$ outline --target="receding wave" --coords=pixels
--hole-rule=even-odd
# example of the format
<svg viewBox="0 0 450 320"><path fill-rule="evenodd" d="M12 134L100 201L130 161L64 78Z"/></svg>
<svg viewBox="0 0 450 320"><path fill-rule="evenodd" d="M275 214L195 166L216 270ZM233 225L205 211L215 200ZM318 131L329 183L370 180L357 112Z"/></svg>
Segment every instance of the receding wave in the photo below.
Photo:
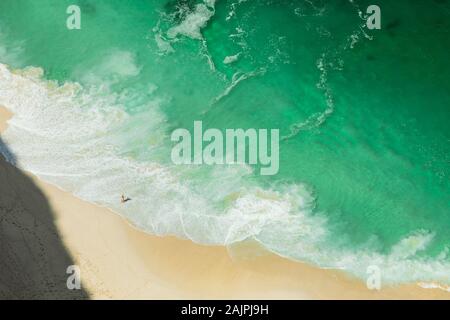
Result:
<svg viewBox="0 0 450 320"><path fill-rule="evenodd" d="M12 71L5 65L0 65L0 103L15 113L3 138L17 157L19 166L87 201L108 207L128 219L136 226L150 233L162 235L171 234L205 244L229 245L247 239L253 239L279 255L312 263L321 267L343 269L359 277L365 277L368 266L375 265L381 269L385 283L420 282L424 286L444 286L450 284L450 265L446 251L433 259L420 255L433 240L434 234L424 230L418 230L401 240L386 253L381 253L368 244L365 249L351 249L339 247L334 243L328 222L324 215L316 211L313 193L306 185L289 184L263 188L247 181L245 177L252 173L247 166L214 168L207 172L208 178L200 182L189 178L206 169L191 166L177 167L158 159L169 150L166 121L157 101L150 102L146 111L135 114L127 113L116 96L105 88L83 87L79 84L68 82L61 84L43 79L43 70L34 68ZM125 147L138 136L143 127L146 131L145 147L149 150L147 157L137 157ZM134 199L126 206L120 205L119 196L123 193L131 194Z"/></svg>

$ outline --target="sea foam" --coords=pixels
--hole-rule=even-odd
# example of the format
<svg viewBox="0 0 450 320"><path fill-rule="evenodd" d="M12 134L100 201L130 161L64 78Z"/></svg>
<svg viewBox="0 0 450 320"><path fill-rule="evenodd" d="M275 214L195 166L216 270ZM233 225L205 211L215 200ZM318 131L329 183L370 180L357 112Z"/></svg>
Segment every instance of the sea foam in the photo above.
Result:
<svg viewBox="0 0 450 320"><path fill-rule="evenodd" d="M445 254L434 258L421 257L420 253L433 241L433 234L420 230L404 238L387 253L381 253L369 246L365 249L340 248L335 242L325 215L315 211L315 200L308 186L297 184L263 187L248 183L245 178L252 173L249 167L222 167L206 172L207 179L201 181L191 178L203 173L205 169L193 166L177 166L151 159L169 150L166 139L168 130L166 121L157 101L150 102L143 112L133 115L126 112L116 95L108 91L84 87L79 84L68 82L61 84L43 79L43 69L34 68L12 71L5 65L0 64L0 103L15 113L2 137L17 158L17 165L87 201L110 208L126 218L139 228L150 233L161 235L170 234L204 244L228 245L247 239L254 239L270 250L282 256L312 263L324 268L343 269L363 279L369 266L376 265L381 269L383 284L406 282L432 283L436 286L450 283L450 264ZM148 159L139 159L127 150L127 144L143 135L147 136L141 144L150 150ZM133 198L125 205L119 204L122 192Z"/></svg>
<svg viewBox="0 0 450 320"><path fill-rule="evenodd" d="M195 7L195 10L187 14L185 19L178 25L171 28L167 31L168 38L174 38L179 35L183 35L189 37L193 39L202 39L201 29L205 27L207 23L211 18L214 14L214 8L215 0L205 0L204 3L197 4Z"/></svg>

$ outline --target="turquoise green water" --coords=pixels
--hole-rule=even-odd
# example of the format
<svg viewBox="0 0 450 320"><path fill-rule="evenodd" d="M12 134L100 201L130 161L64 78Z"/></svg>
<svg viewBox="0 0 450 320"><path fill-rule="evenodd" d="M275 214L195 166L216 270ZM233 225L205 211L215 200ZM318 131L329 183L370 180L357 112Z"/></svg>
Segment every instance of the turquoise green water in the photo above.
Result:
<svg viewBox="0 0 450 320"><path fill-rule="evenodd" d="M450 245L450 89L448 55L449 50L450 4L445 1L378 1L382 14L382 30L368 30L360 16L371 2L365 1L270 1L249 0L209 1L29 0L3 0L0 4L0 62L12 68L40 67L44 77L36 77L36 71L28 68L21 72L21 79L12 79L5 68L1 74L0 101L16 113L5 138L25 168L85 199L111 207L143 229L156 234L173 234L207 244L228 244L251 237L279 254L325 267L342 268L363 278L369 265L379 265L386 281L438 281L450 283L450 263L448 253ZM175 127L192 128L194 120L202 120L206 128L279 128L282 139L280 143L280 172L274 176L261 176L242 167L218 167L174 166L170 160L170 134ZM77 3L81 9L82 30L66 29L66 7ZM122 191L134 198L127 207L118 205L117 200Z"/></svg>

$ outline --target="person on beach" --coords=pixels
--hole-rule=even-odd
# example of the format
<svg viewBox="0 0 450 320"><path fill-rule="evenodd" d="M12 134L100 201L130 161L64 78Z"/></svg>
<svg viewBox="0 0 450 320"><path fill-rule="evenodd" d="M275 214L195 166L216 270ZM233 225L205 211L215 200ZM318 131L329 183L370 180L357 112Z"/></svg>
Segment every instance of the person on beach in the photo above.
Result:
<svg viewBox="0 0 450 320"><path fill-rule="evenodd" d="M121 203L125 203L131 200L130 198L124 196L124 194L122 194L121 197Z"/></svg>

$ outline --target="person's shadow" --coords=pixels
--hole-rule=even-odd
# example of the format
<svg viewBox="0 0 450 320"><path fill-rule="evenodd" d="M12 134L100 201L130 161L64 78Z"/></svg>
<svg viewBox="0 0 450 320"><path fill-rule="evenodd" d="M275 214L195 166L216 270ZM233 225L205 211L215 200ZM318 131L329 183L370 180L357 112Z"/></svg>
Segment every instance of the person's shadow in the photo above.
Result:
<svg viewBox="0 0 450 320"><path fill-rule="evenodd" d="M69 266L74 265L73 261L64 246L54 223L54 216L46 198L40 189L34 184L32 180L15 167L17 159L0 137L0 299L88 299L89 295L83 288L70 290L67 285L68 279L73 273L66 273Z"/></svg>

